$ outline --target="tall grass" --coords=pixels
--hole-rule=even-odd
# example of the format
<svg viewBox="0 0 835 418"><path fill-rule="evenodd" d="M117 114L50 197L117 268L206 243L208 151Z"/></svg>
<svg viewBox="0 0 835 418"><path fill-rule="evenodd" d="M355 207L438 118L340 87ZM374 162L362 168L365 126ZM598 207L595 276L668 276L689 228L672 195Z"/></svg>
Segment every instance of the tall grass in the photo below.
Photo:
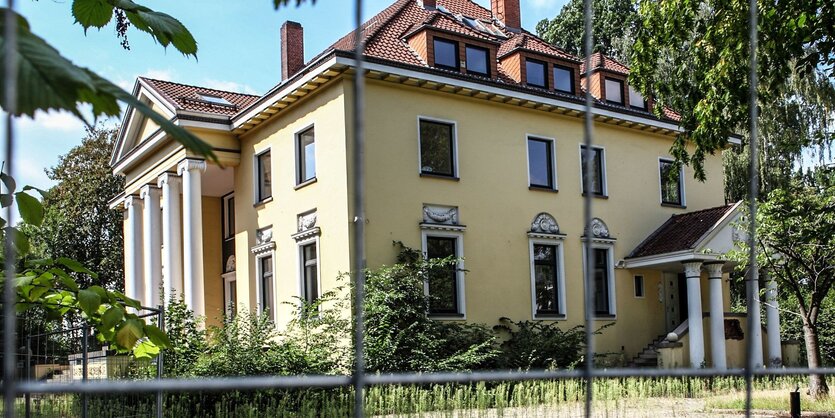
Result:
<svg viewBox="0 0 835 418"><path fill-rule="evenodd" d="M466 384L376 386L366 389L365 406L367 415L385 415L422 414L430 412L473 411L493 410L501 416L504 410L519 408L552 408L576 405L583 402L586 388L585 381L578 379ZM281 417L343 417L351 414L353 391L349 388L337 389L306 389L194 394L166 394L164 412L165 417L214 417L218 418ZM745 382L742 378L724 377L695 378L683 377L679 378L627 378L594 380L594 395L604 408L617 408L618 401L633 399L660 398L704 398L745 392ZM91 398L89 416L106 418L129 416L153 416L155 405L153 395L113 396ZM37 417L79 417L80 413L78 396L51 396L40 399ZM758 377L754 383L755 390L761 391L789 389L804 381L805 376Z"/></svg>

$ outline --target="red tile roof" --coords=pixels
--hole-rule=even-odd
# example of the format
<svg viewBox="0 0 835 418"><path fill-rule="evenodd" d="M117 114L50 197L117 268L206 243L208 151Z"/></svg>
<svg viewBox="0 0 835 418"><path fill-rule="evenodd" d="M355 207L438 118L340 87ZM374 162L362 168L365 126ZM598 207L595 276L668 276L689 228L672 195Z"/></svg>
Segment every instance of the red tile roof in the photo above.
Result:
<svg viewBox="0 0 835 418"><path fill-rule="evenodd" d="M497 56L501 57L510 53L518 49L525 49L547 55L555 56L573 61L579 61L581 59L573 55L548 43L532 34L523 30L521 33L515 34L508 40L502 43L500 47Z"/></svg>
<svg viewBox="0 0 835 418"><path fill-rule="evenodd" d="M602 68L606 70L625 75L629 75L629 68L623 64L610 57L604 55L600 52L596 52L590 58L590 65L592 69L598 69ZM585 59L581 65L581 74L585 74Z"/></svg>
<svg viewBox="0 0 835 418"><path fill-rule="evenodd" d="M693 249L695 244L737 205L731 204L672 216L629 254L626 258L636 258Z"/></svg>
<svg viewBox="0 0 835 418"><path fill-rule="evenodd" d="M148 78L139 77L143 81L157 92L167 101L177 109L216 114L231 117L257 100L259 96L195 86ZM214 103L206 100L199 95L223 98L229 105Z"/></svg>

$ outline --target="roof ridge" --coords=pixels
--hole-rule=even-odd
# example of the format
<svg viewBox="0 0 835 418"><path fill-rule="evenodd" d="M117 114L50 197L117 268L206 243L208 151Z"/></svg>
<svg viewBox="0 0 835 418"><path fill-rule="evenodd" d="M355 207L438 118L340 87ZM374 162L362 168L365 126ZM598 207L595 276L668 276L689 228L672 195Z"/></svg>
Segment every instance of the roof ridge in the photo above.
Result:
<svg viewBox="0 0 835 418"><path fill-rule="evenodd" d="M726 209L735 205L736 205L736 201L735 203L721 205L703 209L683 213L675 214L671 215L671 219L674 217L679 217L688 215L690 216L705 212L712 211L722 208Z"/></svg>
<svg viewBox="0 0 835 418"><path fill-rule="evenodd" d="M164 80L143 76L139 76L138 78L149 81L154 82L160 82L173 84L181 86L201 89L214 91L223 93L227 93L241 95L253 97L261 97L261 95L255 94L251 94L240 92L219 89L191 84L176 82L168 80Z"/></svg>

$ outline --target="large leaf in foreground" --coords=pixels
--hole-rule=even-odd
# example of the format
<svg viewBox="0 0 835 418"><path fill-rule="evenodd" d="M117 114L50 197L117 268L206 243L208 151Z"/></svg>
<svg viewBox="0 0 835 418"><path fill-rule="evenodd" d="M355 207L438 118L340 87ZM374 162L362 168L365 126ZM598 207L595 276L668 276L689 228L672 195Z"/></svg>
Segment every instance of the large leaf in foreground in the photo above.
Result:
<svg viewBox="0 0 835 418"><path fill-rule="evenodd" d="M21 15L16 15L18 23L18 44L16 60L18 64L17 92L15 116L26 115L33 117L36 111L61 110L69 111L83 120L79 105L84 104L91 105L94 116L118 116L120 112L119 100L126 103L158 124L164 131L191 151L218 161L210 146L188 131L174 124L167 118L159 114L124 90L88 69L75 65L42 39L31 32L27 21ZM5 8L0 8L0 62L5 62L6 57L5 44L5 17L7 13L14 13ZM4 110L8 110L5 84L0 82L0 102ZM5 67L0 64L0 80L5 79Z"/></svg>

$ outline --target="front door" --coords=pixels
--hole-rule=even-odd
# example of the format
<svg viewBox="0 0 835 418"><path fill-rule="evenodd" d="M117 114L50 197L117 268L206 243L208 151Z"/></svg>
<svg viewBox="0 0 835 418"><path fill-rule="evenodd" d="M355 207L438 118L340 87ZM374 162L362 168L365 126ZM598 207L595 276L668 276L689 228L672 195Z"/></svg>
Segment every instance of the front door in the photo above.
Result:
<svg viewBox="0 0 835 418"><path fill-rule="evenodd" d="M686 287L677 273L663 273L664 282L665 320L667 331L671 332L687 318L687 308Z"/></svg>

